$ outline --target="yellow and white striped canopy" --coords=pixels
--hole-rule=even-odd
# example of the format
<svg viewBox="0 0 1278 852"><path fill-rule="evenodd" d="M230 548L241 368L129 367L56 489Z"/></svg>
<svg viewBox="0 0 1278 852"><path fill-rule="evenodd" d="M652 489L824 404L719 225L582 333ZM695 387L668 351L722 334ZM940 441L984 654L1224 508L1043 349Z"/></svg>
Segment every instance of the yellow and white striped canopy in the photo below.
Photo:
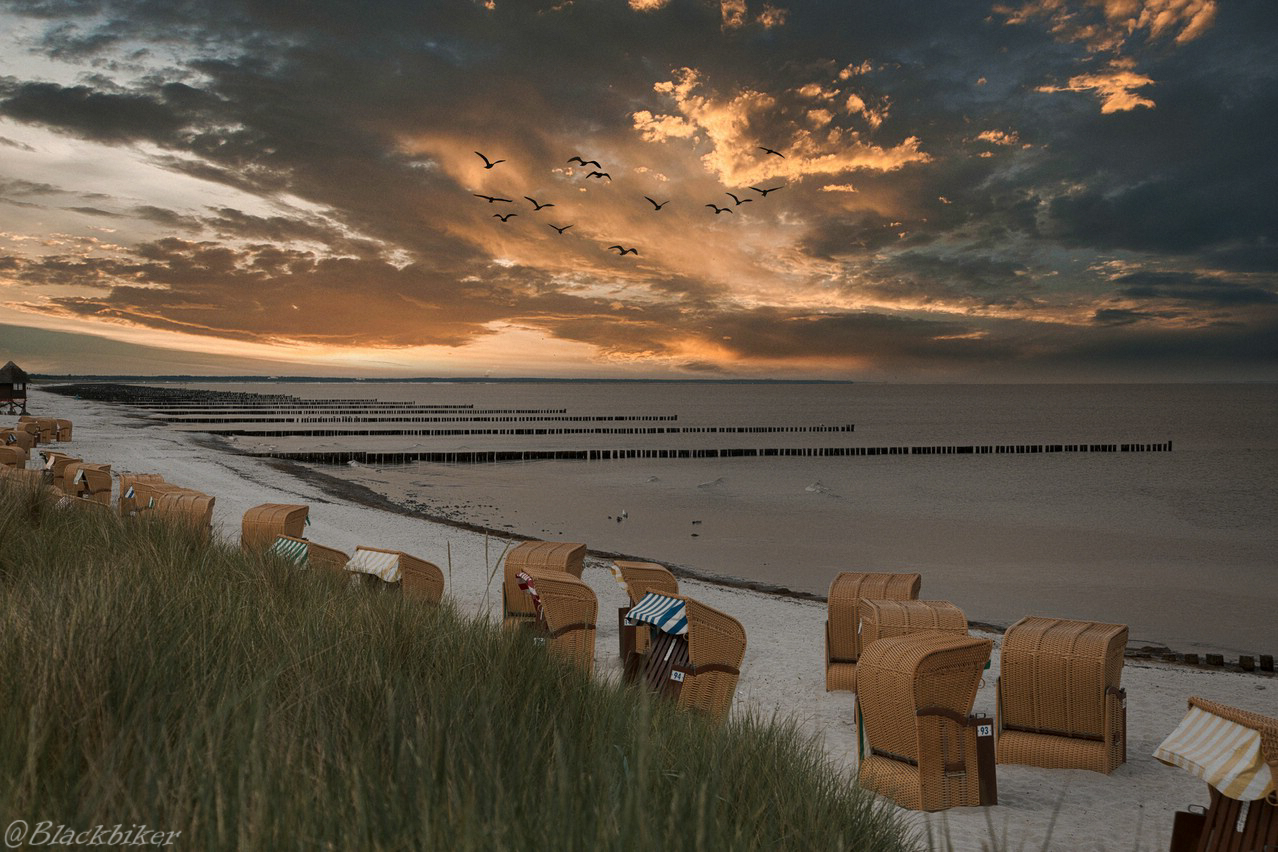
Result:
<svg viewBox="0 0 1278 852"><path fill-rule="evenodd" d="M401 578L400 565L400 554L365 549L357 547L352 557L345 566L346 571L371 574L388 583L399 582Z"/></svg>
<svg viewBox="0 0 1278 852"><path fill-rule="evenodd" d="M1228 797L1242 801L1251 801L1264 798L1276 790L1273 773L1261 755L1261 737L1258 731L1216 715L1196 706L1191 706L1187 714L1179 725L1154 752L1154 756L1163 763L1180 767L1199 777Z"/></svg>

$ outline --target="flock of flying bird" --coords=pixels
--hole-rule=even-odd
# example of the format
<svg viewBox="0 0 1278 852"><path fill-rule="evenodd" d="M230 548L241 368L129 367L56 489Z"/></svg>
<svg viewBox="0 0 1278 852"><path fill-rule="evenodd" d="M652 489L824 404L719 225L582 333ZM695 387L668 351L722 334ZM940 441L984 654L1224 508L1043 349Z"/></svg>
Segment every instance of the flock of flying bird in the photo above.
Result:
<svg viewBox="0 0 1278 852"><path fill-rule="evenodd" d="M601 164L595 160L587 160L579 155L570 158L566 162L579 164L583 168L593 165L594 169L586 175L586 179L612 180L611 175L602 170ZM478 193L472 193L477 197L483 199L489 203L516 203L512 199ZM507 162L503 159L491 160L484 154L476 150L474 153L484 161L484 169L490 170L500 163ZM535 212L556 205L552 202L541 202L529 196L522 197L532 204ZM608 247L608 250L616 250L620 256L639 253L637 249L614 244ZM775 187L749 187L749 189L760 194L764 199L770 193L783 188L783 184ZM733 213L733 207L721 206L708 202L705 207L713 209L716 216L723 213ZM671 200L659 202L645 194L644 198L653 206L655 212L660 212ZM737 206L752 202L754 198L743 198L731 192L725 192ZM764 146L756 146L768 155L773 155L784 159L785 155L778 151ZM494 213L492 217L500 219L504 223L519 214L513 212L508 214ZM561 235L574 225L559 226L547 223Z"/></svg>

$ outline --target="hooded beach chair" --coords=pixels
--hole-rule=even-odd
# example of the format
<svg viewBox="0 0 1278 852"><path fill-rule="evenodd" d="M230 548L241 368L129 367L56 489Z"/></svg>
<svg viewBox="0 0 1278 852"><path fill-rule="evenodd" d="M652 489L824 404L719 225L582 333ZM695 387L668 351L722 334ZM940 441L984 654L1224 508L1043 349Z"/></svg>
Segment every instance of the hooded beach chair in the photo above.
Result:
<svg viewBox="0 0 1278 852"><path fill-rule="evenodd" d="M639 684L657 695L674 700L678 706L696 710L721 723L730 711L746 647L746 633L739 621L729 615L686 596L650 592L631 609L627 622L649 628L652 642L644 653L632 652L626 662L625 681Z"/></svg>
<svg viewBox="0 0 1278 852"><path fill-rule="evenodd" d="M315 543L303 538L282 535L277 537L270 549L271 553L299 567L343 572L350 560L349 556L340 550Z"/></svg>
<svg viewBox="0 0 1278 852"><path fill-rule="evenodd" d="M997 754L999 763L1025 764L1045 768L1077 768L1109 773L1126 761L1126 695L1120 684L1129 629L1124 625L1027 616L1006 629L1002 645L998 697Z"/></svg>
<svg viewBox="0 0 1278 852"><path fill-rule="evenodd" d="M215 497L192 490L175 488L161 493L154 500L147 511L147 516L164 519L187 526L205 538L211 537ZM145 489L147 485L143 484L137 487Z"/></svg>
<svg viewBox="0 0 1278 852"><path fill-rule="evenodd" d="M28 457L27 451L18 445L14 444L9 446L0 445L0 466L6 466L18 469L25 469L26 464Z"/></svg>
<svg viewBox="0 0 1278 852"><path fill-rule="evenodd" d="M877 573L845 572L839 574L831 584L828 595L828 612L825 635L826 661L826 691L856 691L856 667L862 646L860 640L860 599L891 600L917 599L921 584L921 576L917 573Z"/></svg>
<svg viewBox="0 0 1278 852"><path fill-rule="evenodd" d="M159 474L148 474L123 472L118 474L119 496L118 505L121 516L129 516L134 514L141 508L147 508L147 495L143 494L140 500L136 488L140 485L155 485L166 484L163 476Z"/></svg>
<svg viewBox="0 0 1278 852"><path fill-rule="evenodd" d="M663 566L650 562L618 560L613 563L616 573L624 585L630 601L630 605L619 608L619 627L620 659L624 665L630 651L644 652L649 644L649 629L626 625L625 616L649 591L669 595L678 594L678 582L672 573Z"/></svg>
<svg viewBox="0 0 1278 852"><path fill-rule="evenodd" d="M434 564L400 551L377 548L358 545L344 569L358 577L367 578L369 582L381 587L401 589L404 594L420 598L432 603L438 603L442 598L444 590L444 579L442 571Z"/></svg>
<svg viewBox="0 0 1278 852"><path fill-rule="evenodd" d="M1176 812L1170 852L1267 852L1278 849L1278 719L1197 697L1189 698L1187 714L1175 730L1155 749L1154 756L1163 763L1182 768L1209 784L1210 803L1204 813Z"/></svg>
<svg viewBox="0 0 1278 852"><path fill-rule="evenodd" d="M24 429L5 429L0 431L0 445L9 446L19 446L30 454L34 449L37 442L35 437L29 432Z"/></svg>
<svg viewBox="0 0 1278 852"><path fill-rule="evenodd" d="M521 571L530 569L562 571L580 579L584 566L585 544L569 542L545 541L526 541L511 549L505 556L502 592L503 596L503 625L516 626L536 619L537 613L529 597L521 591L516 576Z"/></svg>
<svg viewBox="0 0 1278 852"><path fill-rule="evenodd" d="M245 550L258 551L272 547L279 536L298 538L302 536L308 517L309 509L308 505L267 503L250 508L243 514L241 545Z"/></svg>
<svg viewBox="0 0 1278 852"><path fill-rule="evenodd" d="M527 597L534 610L534 619L526 624L526 628L532 631L536 641L544 642L552 652L570 661L588 673L593 670L593 664L598 605L595 593L588 585L569 572L551 568L530 568L517 572L516 581L523 595Z"/></svg>
<svg viewBox="0 0 1278 852"><path fill-rule="evenodd" d="M44 460L45 469L51 472L53 483L62 488L64 481L64 477L67 465L76 462L80 462L84 460L70 454L51 450L42 450L38 453Z"/></svg>
<svg viewBox="0 0 1278 852"><path fill-rule="evenodd" d="M19 416L19 424L28 428L34 425L39 443L49 443L57 440L58 427L56 418L38 417L27 415Z"/></svg>
<svg viewBox="0 0 1278 852"><path fill-rule="evenodd" d="M860 640L862 648L879 639L919 632L937 632L963 636L968 635L968 622L962 610L949 601L917 600L878 600L863 598L860 603Z"/></svg>
<svg viewBox="0 0 1278 852"><path fill-rule="evenodd" d="M79 497L110 505L112 490L111 465L103 463L92 463L80 461L70 461L63 469L61 490L68 495Z"/></svg>
<svg viewBox="0 0 1278 852"><path fill-rule="evenodd" d="M865 646L858 663L856 699L860 745L859 783L910 810L936 811L958 806L996 805L997 801L993 753L993 719L970 714L993 644L992 640L928 632L882 638Z"/></svg>
<svg viewBox="0 0 1278 852"><path fill-rule="evenodd" d="M73 424L71 420L59 418L56 420L57 430L55 439L60 442L66 442L72 439Z"/></svg>

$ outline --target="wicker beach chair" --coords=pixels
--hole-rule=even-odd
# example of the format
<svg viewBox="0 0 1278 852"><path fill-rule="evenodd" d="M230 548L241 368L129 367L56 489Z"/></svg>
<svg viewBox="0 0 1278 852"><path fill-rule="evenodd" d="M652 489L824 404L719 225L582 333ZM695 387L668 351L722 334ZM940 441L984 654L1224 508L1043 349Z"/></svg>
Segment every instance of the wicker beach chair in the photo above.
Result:
<svg viewBox="0 0 1278 852"><path fill-rule="evenodd" d="M53 482L61 488L63 484L66 468L68 464L80 462L84 460L70 454L51 450L42 450L38 452L45 460L45 468L51 472Z"/></svg>
<svg viewBox="0 0 1278 852"><path fill-rule="evenodd" d="M739 621L727 614L684 595L668 595L652 592L632 608L631 619L650 626L653 640L645 653L632 652L626 662L625 681L639 684L658 695L675 700L678 706L703 713L716 721L724 721L730 710L746 648L746 633Z"/></svg>
<svg viewBox="0 0 1278 852"><path fill-rule="evenodd" d="M111 464L72 461L64 465L61 490L68 495L81 497L109 505L111 501L112 487Z"/></svg>
<svg viewBox="0 0 1278 852"><path fill-rule="evenodd" d="M120 514L125 517L135 514L139 509L148 507L147 495L138 496L137 487L141 485L160 485L167 484L161 474L151 474L123 472L118 474L119 496L118 505Z"/></svg>
<svg viewBox="0 0 1278 852"><path fill-rule="evenodd" d="M1026 616L1005 631L1001 652L1001 670L997 688L998 702L997 761L1046 768L1080 768L1107 774L1126 761L1126 695L1120 684L1128 631L1125 625Z"/></svg>
<svg viewBox="0 0 1278 852"><path fill-rule="evenodd" d="M359 545L344 569L357 578L365 578L366 583L374 587L399 589L405 594L420 598L432 603L438 603L442 598L444 590L444 579L442 571L434 564L400 551Z"/></svg>
<svg viewBox="0 0 1278 852"><path fill-rule="evenodd" d="M863 648L878 639L929 631L964 636L968 634L968 622L962 610L949 601L917 600L876 600L863 598L860 603L860 641Z"/></svg>
<svg viewBox="0 0 1278 852"><path fill-rule="evenodd" d="M49 484L46 471L42 470L26 469L4 465L0 465L0 477L12 483L21 483L26 486L33 487L43 487Z"/></svg>
<svg viewBox="0 0 1278 852"><path fill-rule="evenodd" d="M1278 849L1278 719L1194 696L1189 699L1187 716L1153 753L1157 759L1169 765L1178 766L1208 782L1210 803L1205 812L1176 812L1170 852L1265 852Z"/></svg>
<svg viewBox="0 0 1278 852"><path fill-rule="evenodd" d="M504 559L503 600L503 625L516 626L536 619L537 614L529 596L520 589L516 577L519 572L531 569L562 571L580 579L584 566L585 544L569 542L543 541L526 541L508 551Z"/></svg>
<svg viewBox="0 0 1278 852"><path fill-rule="evenodd" d="M161 493L148 510L148 516L165 519L188 526L206 539L211 537L215 497L198 492L184 489L175 489Z"/></svg>
<svg viewBox="0 0 1278 852"><path fill-rule="evenodd" d="M19 416L19 426L26 426L29 430L31 425L34 425L39 443L49 443L57 440L58 426L56 418L38 417L27 415Z"/></svg>
<svg viewBox="0 0 1278 852"><path fill-rule="evenodd" d="M536 615L533 621L528 623L537 640L545 643L552 652L570 661L588 673L593 669L598 603L594 591L585 583L569 572L551 568L530 568L521 571L532 580L532 588L521 591L533 606ZM539 612L533 597L534 591L540 602Z"/></svg>
<svg viewBox="0 0 1278 852"><path fill-rule="evenodd" d="M828 595L828 611L825 640L826 654L826 691L856 691L856 666L862 646L860 640L860 599L867 598L878 600L896 600L917 599L921 584L921 575L914 573L873 573L845 572L839 574L831 584Z"/></svg>
<svg viewBox="0 0 1278 852"><path fill-rule="evenodd" d="M62 442L69 442L72 438L73 425L71 420L60 418L56 419L57 429L55 440Z"/></svg>
<svg viewBox="0 0 1278 852"><path fill-rule="evenodd" d="M8 446L0 445L0 466L6 466L19 469L25 469L26 463L28 459L28 452L16 444Z"/></svg>
<svg viewBox="0 0 1278 852"><path fill-rule="evenodd" d="M631 651L645 652L650 642L649 630L625 624L625 616L649 591L672 596L678 593L678 582L672 573L663 566L652 562L617 560L614 564L625 583L630 605L619 608L619 628L620 658L623 664Z"/></svg>
<svg viewBox="0 0 1278 852"><path fill-rule="evenodd" d="M5 429L0 431L0 445L13 446L19 446L25 450L30 454L34 449L37 443L36 438L28 431L24 429Z"/></svg>
<svg viewBox="0 0 1278 852"><path fill-rule="evenodd" d="M350 557L342 551L298 537L279 535L269 550L281 558L298 566L303 567L344 573L346 565L350 562Z"/></svg>
<svg viewBox="0 0 1278 852"><path fill-rule="evenodd" d="M993 751L993 719L970 715L982 674L993 645L992 640L936 633L915 633L876 640L864 648L858 663L857 700L861 753L858 776L861 786L890 798L903 808L935 812L953 807L997 804Z"/></svg>
<svg viewBox="0 0 1278 852"><path fill-rule="evenodd" d="M245 512L242 521L241 547L248 550L259 551L272 547L278 536L301 538L308 517L309 509L308 505L267 503L253 507Z"/></svg>

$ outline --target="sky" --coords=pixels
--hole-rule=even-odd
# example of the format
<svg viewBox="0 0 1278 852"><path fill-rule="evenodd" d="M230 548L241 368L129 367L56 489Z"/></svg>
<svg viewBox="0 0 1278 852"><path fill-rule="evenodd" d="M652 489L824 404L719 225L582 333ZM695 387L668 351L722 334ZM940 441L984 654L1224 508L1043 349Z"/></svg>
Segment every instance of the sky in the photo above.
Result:
<svg viewBox="0 0 1278 852"><path fill-rule="evenodd" d="M857 2L853 0L358 0L0 0L0 356L34 372L140 372L838 379L885 381L1278 381L1278 21L1271 0L989 0Z"/></svg>

